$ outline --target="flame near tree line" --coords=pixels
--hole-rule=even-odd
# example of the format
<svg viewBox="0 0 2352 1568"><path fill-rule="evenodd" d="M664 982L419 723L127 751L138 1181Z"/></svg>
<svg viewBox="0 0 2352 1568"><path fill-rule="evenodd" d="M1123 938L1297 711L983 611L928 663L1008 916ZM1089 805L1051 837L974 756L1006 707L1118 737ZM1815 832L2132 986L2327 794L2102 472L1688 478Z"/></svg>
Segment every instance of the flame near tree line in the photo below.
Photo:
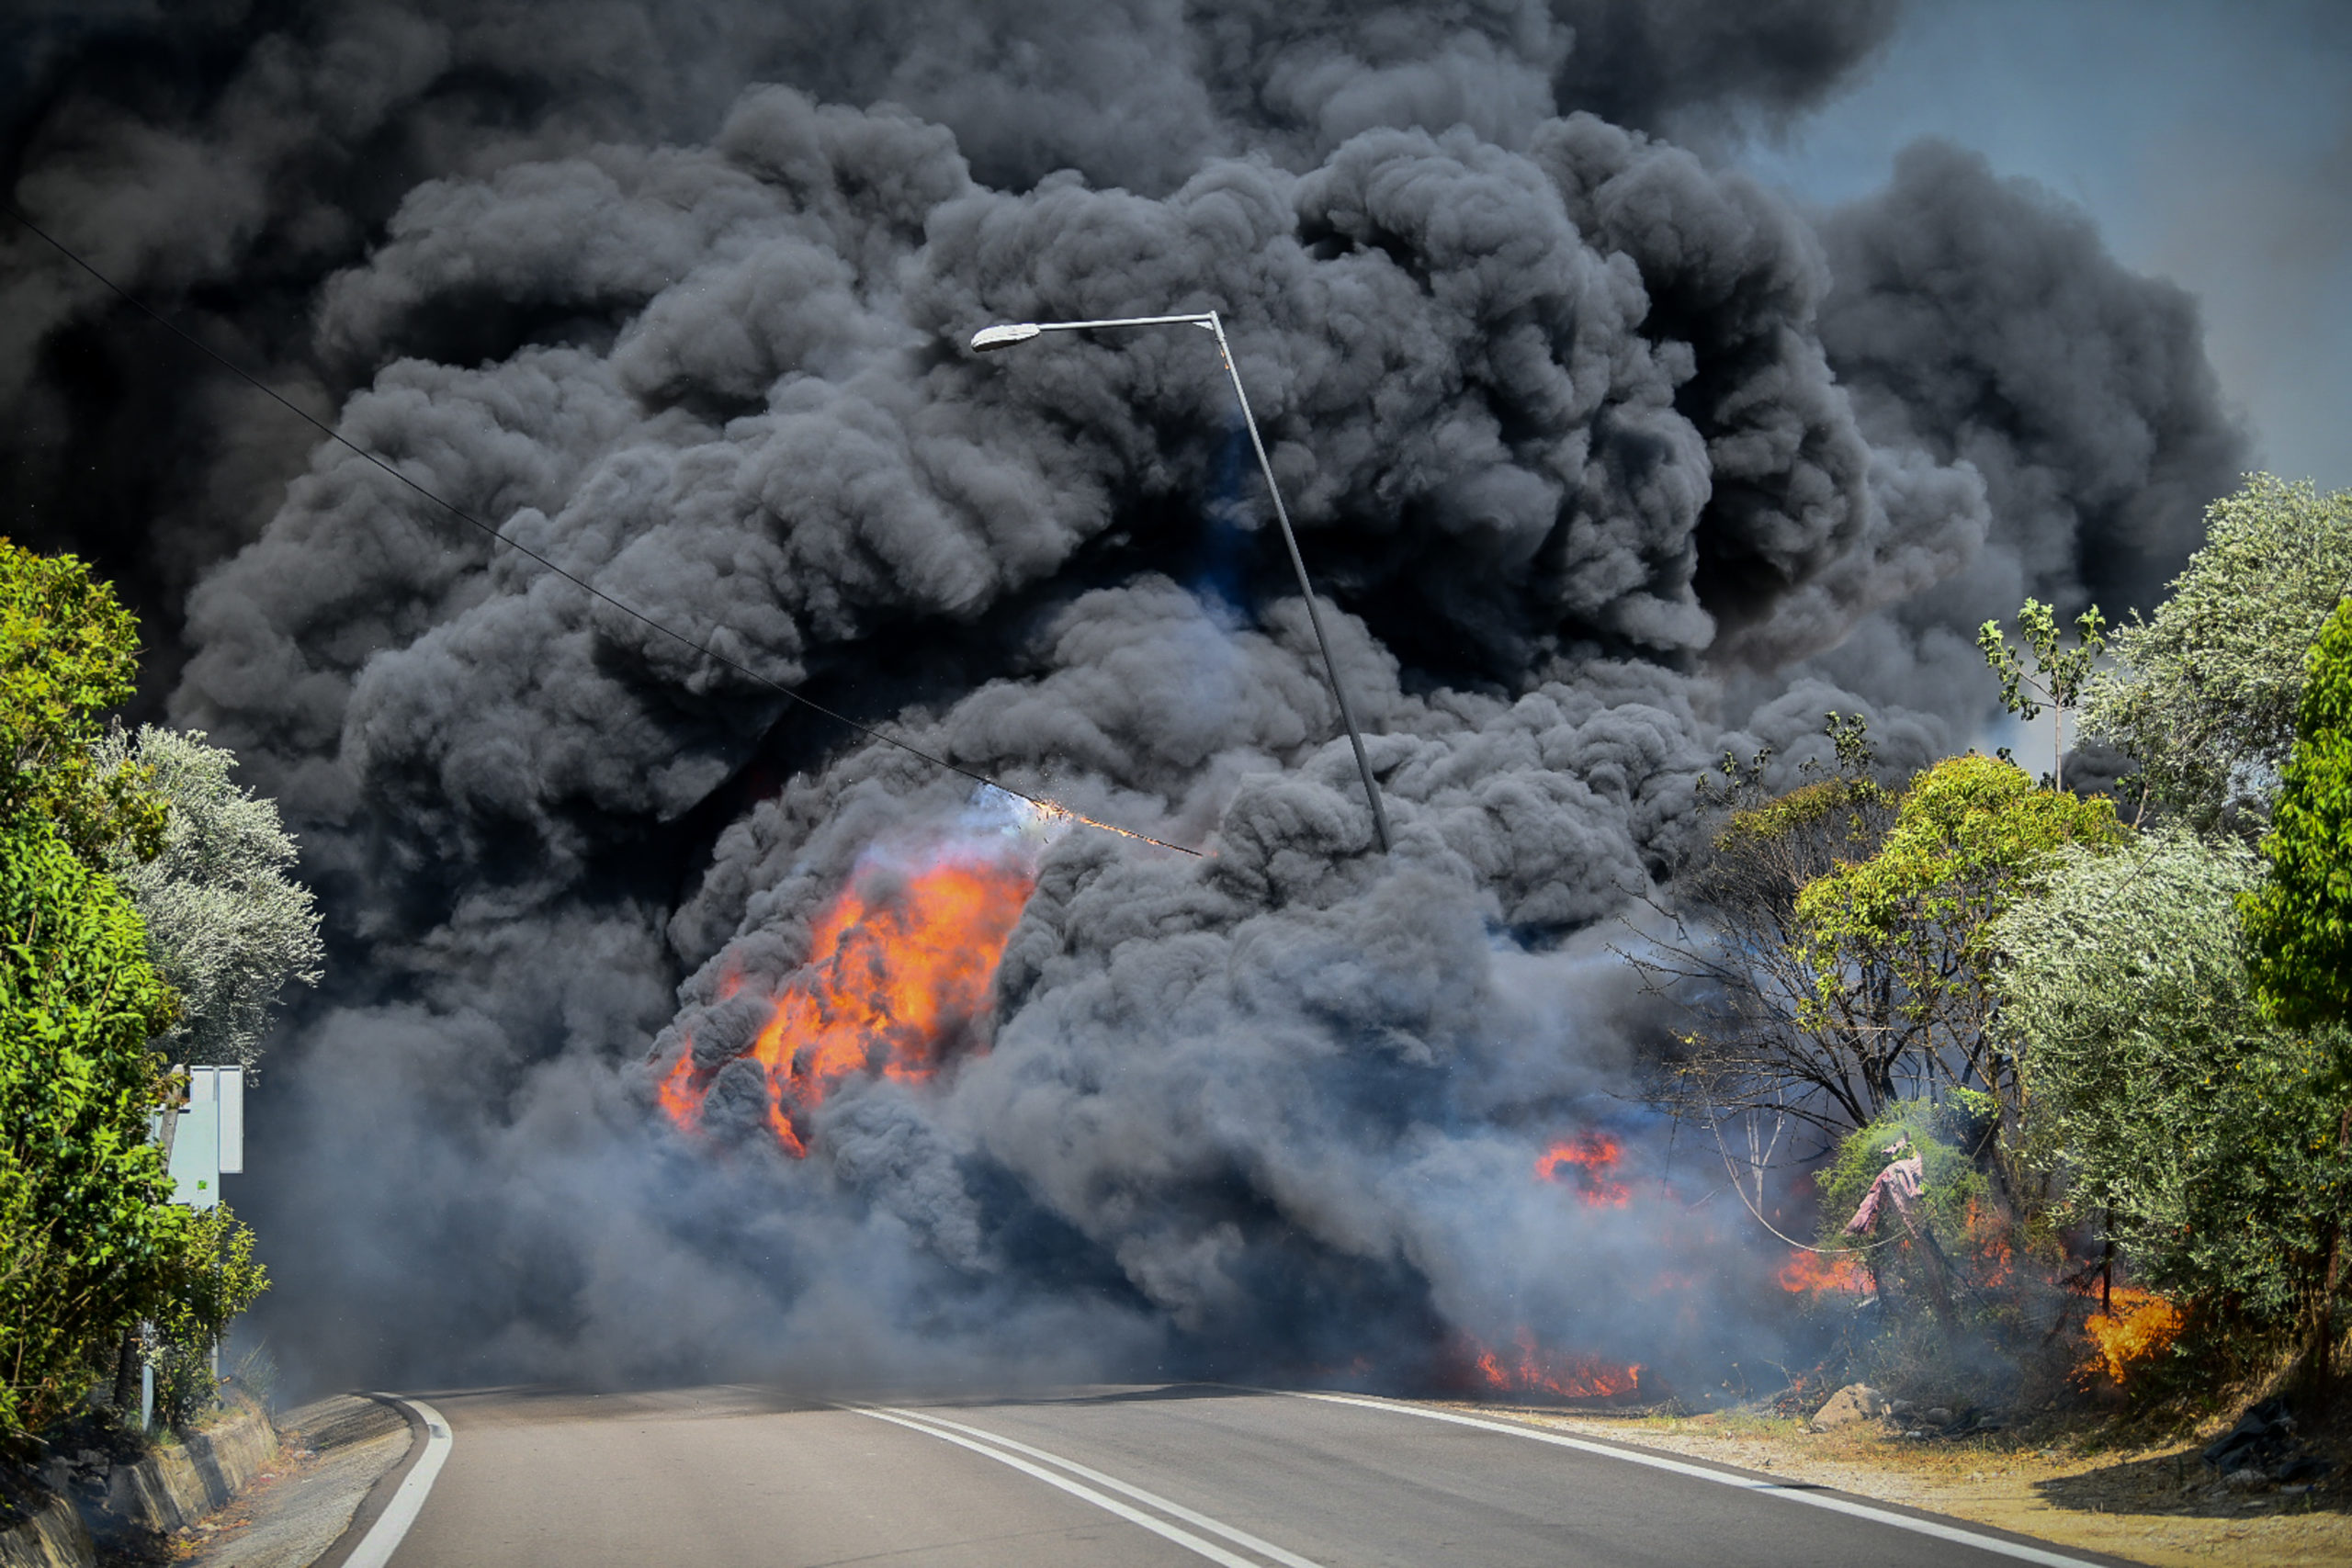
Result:
<svg viewBox="0 0 2352 1568"><path fill-rule="evenodd" d="M2104 1305L2086 1314L2081 1335L2081 1356L2072 1377L2085 1386L2103 1382L2119 1388L2172 1346L2187 1324L2183 1314L2172 1300L2143 1287L2117 1283L2104 1292ZM1862 1258L1855 1253L1823 1253L1793 1248L1776 1274L1781 1288L1792 1293L1819 1297L1834 1293L1860 1297L1876 1289ZM1984 1205L1972 1201L1961 1233L1972 1271L1984 1290L2000 1290L2015 1281L2019 1265L2017 1248L1997 1215ZM2055 1287L2081 1296L2103 1293L2085 1277L2058 1282Z"/></svg>
<svg viewBox="0 0 2352 1568"><path fill-rule="evenodd" d="M860 1075L925 1080L956 1056L984 1047L997 968L1036 880L1036 840L1020 833L960 838L932 845L921 854L869 852L813 923L807 959L769 998L766 1017L743 1057L763 1076L766 1125L785 1153L804 1158L809 1144L808 1115L838 1084ZM1583 1400L1637 1397L1641 1367L1544 1347L1523 1327L1505 1348L1465 1339L1462 1355L1491 1392ZM2088 1314L2082 1377L2122 1382L2134 1368L2169 1345L2182 1325L2177 1309L2165 1298L2137 1287L2117 1286L2109 1310ZM1624 1152L1617 1136L1589 1130L1551 1143L1533 1165L1536 1179L1568 1186L1588 1208L1624 1208L1632 1192L1617 1173ZM1776 1274L1781 1289L1798 1294L1863 1294L1873 1287L1860 1258L1793 1250ZM662 1111L680 1129L696 1129L718 1072L697 1066L690 1040L657 1089ZM2016 1266L2013 1248L1986 1216L1972 1212L1966 1232L1990 1284L2005 1280ZM730 973L720 979L720 1000L740 993L743 977Z"/></svg>
<svg viewBox="0 0 2352 1568"><path fill-rule="evenodd" d="M1465 1342L1465 1356L1487 1388L1494 1392L1577 1400L1619 1399L1638 1395L1640 1365L1615 1363L1591 1355L1545 1348L1530 1330L1515 1330L1510 1348L1493 1348L1474 1340ZM1603 1132L1583 1132L1554 1142L1535 1162L1533 1171L1538 1179L1570 1185L1585 1207L1623 1209L1631 1201L1631 1189L1614 1176L1623 1150L1617 1137Z"/></svg>

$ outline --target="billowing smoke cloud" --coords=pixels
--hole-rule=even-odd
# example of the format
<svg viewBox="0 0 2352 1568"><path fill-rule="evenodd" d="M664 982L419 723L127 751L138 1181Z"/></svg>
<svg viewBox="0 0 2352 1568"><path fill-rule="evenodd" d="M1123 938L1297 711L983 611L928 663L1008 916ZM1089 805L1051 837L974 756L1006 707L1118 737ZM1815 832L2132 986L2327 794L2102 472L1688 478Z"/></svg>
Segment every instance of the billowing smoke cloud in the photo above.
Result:
<svg viewBox="0 0 2352 1568"><path fill-rule="evenodd" d="M1656 134L1792 112L1852 69L1889 25L1885 5L1651 8L1562 0L1512 6L697 6L322 10L273 35L183 19L53 51L45 107L17 133L20 199L145 288L183 298L215 340L294 378L358 443L581 579L725 656L710 660L458 524L344 448L318 446L270 510L289 436L248 437L233 400L164 421L187 554L144 579L159 604L187 592L170 712L237 749L300 828L342 958L255 1111L273 1173L248 1206L272 1240L278 1340L316 1376L1227 1371L1419 1377L1518 1332L1604 1359L1700 1361L1747 1334L1731 1281L1764 1267L1736 1209L1694 1209L1635 1100L1647 1006L1607 949L1613 917L1667 875L1691 820L1691 776L1725 746L1803 757L1825 707L1869 710L1890 764L1922 761L1976 722L1965 686L1923 679L1955 628L2032 592L2145 594L2236 460L2185 300L2113 266L2075 217L1950 152L1915 153L1884 197L1821 223ZM787 1159L763 1124L751 1046L767 999L800 982L820 912L861 867L1019 832L1036 887L1006 945L989 1036L928 1078L854 1075L805 1113L809 1157ZM1209 309L1225 312L1390 804L1396 851L1382 855L1210 342L1187 330L1047 342L982 362L959 346L983 322ZM16 251L6 396L74 455L125 442L84 354L118 331L78 284ZM1085 829L1036 840L967 779L793 706L747 669L1014 787L1213 854L1198 861ZM1629 1140L1627 1202L1594 1204L1532 1173L1548 1142L1600 1127ZM161 39L216 56L204 91L166 124L116 110ZM659 1113L656 1085L684 1069L708 1096L695 1134Z"/></svg>

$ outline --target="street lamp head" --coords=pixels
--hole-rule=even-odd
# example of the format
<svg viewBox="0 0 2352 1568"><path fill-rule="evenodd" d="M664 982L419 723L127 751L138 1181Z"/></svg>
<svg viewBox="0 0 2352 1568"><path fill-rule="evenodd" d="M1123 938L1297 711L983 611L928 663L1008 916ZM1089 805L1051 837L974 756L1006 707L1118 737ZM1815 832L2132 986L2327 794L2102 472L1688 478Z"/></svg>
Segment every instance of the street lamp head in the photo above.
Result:
<svg viewBox="0 0 2352 1568"><path fill-rule="evenodd" d="M976 352L984 353L1004 349L1037 337L1044 329L1034 323L1001 323L985 327L974 334L969 346Z"/></svg>

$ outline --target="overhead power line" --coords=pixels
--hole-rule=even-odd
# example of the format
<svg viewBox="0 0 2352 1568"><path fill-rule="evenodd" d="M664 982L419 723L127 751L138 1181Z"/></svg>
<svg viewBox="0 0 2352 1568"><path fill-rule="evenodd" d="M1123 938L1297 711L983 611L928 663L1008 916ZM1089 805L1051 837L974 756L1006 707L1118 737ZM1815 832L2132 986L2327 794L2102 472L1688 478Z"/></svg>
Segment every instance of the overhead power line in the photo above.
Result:
<svg viewBox="0 0 2352 1568"><path fill-rule="evenodd" d="M334 442L499 545L524 556L601 602L730 671L854 731L902 750L930 763L1021 799L1050 816L1199 858L1204 852L1080 814L1056 801L1014 788L987 774L933 753L900 738L852 718L741 663L622 601L452 502L319 419L129 292L14 207L7 207L8 215L127 304Z"/></svg>

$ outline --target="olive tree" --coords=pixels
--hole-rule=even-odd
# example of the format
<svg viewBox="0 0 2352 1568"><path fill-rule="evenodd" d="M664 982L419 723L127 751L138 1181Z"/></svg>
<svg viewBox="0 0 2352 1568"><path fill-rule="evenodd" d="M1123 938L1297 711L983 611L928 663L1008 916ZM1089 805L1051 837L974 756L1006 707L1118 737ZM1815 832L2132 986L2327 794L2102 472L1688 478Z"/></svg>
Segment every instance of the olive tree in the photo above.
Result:
<svg viewBox="0 0 2352 1568"><path fill-rule="evenodd" d="M2265 1016L2247 966L2236 904L2261 882L2262 867L2254 852L2234 837L2202 838L2176 822L2106 853L2068 850L2039 887L1996 922L2000 1030L2020 1063L2025 1111L2019 1153L2030 1165L2064 1175L2064 1218L2103 1221L2128 1267L2150 1284L2208 1303L2235 1320L2278 1331L2327 1288L2334 1219L2352 1192L2352 1164L2340 1145L2337 1111L2322 1087L2343 1067L2344 1033L2291 1030Z"/></svg>
<svg viewBox="0 0 2352 1568"><path fill-rule="evenodd" d="M2202 826L2238 817L2264 818L2294 740L2296 710L2306 681L2304 656L2325 618L2352 588L2352 491L2320 492L2311 483L2290 484L2267 474L2253 474L2237 492L2208 508L2208 540L2172 583L2170 595L2149 618L2136 615L2107 635L2113 665L2089 681L2079 722L2081 735L2115 744L2138 761L2146 790L2156 803Z"/></svg>
<svg viewBox="0 0 2352 1568"><path fill-rule="evenodd" d="M179 997L179 1018L157 1043L175 1061L249 1066L258 1055L275 1003L288 982L317 983L321 944L311 894L289 875L299 852L271 801L241 789L229 777L235 760L231 751L206 744L205 736L150 726L130 735L117 729L96 747L98 770L139 769L169 809L158 853L145 859L120 842L108 852L107 868L131 898L145 924L149 960Z"/></svg>

